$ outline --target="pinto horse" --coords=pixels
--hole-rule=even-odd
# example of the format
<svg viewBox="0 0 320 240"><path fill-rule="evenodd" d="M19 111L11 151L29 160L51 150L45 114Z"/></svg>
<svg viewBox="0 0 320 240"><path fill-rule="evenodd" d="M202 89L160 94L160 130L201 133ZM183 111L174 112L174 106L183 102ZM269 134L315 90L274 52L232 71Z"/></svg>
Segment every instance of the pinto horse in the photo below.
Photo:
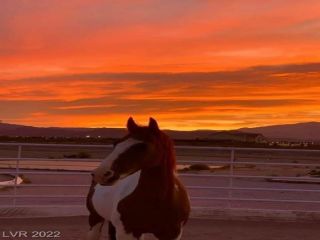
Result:
<svg viewBox="0 0 320 240"><path fill-rule="evenodd" d="M109 224L109 239L115 240L134 239L142 239L143 235L147 233L152 233L158 240L169 240L180 239L182 234L182 228L188 219L190 211L189 197L184 187L177 177L175 169L176 165L175 154L172 141L164 132L160 130L156 121L151 117L147 127L138 126L133 119L129 118L127 123L128 135L115 144L113 150L107 158L103 160L99 167L92 172L93 180L87 199L87 206L90 213L89 218L90 230L87 236L87 240L96 240L100 237L103 224L107 221Z"/></svg>

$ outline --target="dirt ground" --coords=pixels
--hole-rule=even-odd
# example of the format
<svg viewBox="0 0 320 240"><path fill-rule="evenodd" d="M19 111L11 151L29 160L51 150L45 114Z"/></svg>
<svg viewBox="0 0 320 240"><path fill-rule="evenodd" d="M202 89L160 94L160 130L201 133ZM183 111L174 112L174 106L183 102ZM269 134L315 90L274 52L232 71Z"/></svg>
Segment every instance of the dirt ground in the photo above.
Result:
<svg viewBox="0 0 320 240"><path fill-rule="evenodd" d="M320 222L282 222L260 221L241 221L198 219L190 219L184 230L182 240L274 240L318 240L320 235ZM55 239L72 240L82 240L88 228L86 221L87 217L65 217L63 218L49 218L27 219L0 219L0 239L46 239L44 238L7 238L3 237L11 231L28 231L29 237L32 231L61 231L61 236Z"/></svg>

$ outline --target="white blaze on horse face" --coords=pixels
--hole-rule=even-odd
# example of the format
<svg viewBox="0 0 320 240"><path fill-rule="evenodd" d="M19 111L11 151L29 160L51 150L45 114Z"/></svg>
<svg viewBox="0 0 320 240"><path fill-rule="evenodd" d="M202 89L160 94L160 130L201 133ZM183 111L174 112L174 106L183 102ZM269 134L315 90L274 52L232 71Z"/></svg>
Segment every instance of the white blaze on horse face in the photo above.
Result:
<svg viewBox="0 0 320 240"><path fill-rule="evenodd" d="M132 146L142 142L136 139L130 138L128 138L128 139L122 142L117 144L114 150L109 154L107 158L106 158L101 162L100 166L93 171L94 176L94 180L97 182L103 182L104 174L111 169L111 167L114 161L123 153L132 147Z"/></svg>

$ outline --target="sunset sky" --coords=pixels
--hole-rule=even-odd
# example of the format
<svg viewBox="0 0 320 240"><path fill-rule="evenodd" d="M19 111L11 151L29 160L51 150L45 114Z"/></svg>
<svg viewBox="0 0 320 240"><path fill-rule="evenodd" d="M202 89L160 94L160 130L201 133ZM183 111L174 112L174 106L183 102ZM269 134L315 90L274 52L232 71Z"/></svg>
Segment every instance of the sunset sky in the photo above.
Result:
<svg viewBox="0 0 320 240"><path fill-rule="evenodd" d="M229 129L320 120L320 0L236 0L232 1L204 0L117 0L70 0L66 1L50 0L1 0L0 11L0 120L5 122L37 126L86 127L123 127L127 118L131 115L144 125L150 115L157 119L161 128L180 129Z"/></svg>

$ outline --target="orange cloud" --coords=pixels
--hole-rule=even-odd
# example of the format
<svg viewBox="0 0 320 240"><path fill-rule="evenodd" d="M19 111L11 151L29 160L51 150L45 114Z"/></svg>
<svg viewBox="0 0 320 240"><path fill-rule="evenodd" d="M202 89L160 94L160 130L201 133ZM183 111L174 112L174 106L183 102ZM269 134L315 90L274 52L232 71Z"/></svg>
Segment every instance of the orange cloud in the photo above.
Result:
<svg viewBox="0 0 320 240"><path fill-rule="evenodd" d="M142 122L150 116L158 118L164 128L191 129L229 129L247 126L255 126L320 120L319 101L320 87L318 81L320 74L320 64L315 64L266 66L262 67L253 67L241 70L194 73L101 73L68 75L10 80L1 83L0 94L1 98L0 104L7 107L2 109L2 119L11 122L43 126L83 126L87 127L102 126L122 127L125 120L130 114Z"/></svg>

